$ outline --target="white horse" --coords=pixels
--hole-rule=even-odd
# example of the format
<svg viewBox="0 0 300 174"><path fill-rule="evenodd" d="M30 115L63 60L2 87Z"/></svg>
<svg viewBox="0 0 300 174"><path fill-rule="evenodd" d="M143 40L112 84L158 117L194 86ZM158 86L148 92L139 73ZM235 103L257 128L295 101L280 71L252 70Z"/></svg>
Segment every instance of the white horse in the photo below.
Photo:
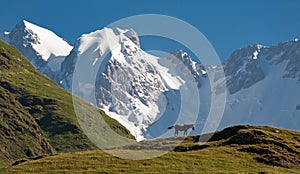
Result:
<svg viewBox="0 0 300 174"><path fill-rule="evenodd" d="M184 131L184 135L188 135L187 134L188 129L192 128L192 130L195 130L194 124L178 124L174 125L167 128L170 129L175 128L175 136L178 136L178 131Z"/></svg>

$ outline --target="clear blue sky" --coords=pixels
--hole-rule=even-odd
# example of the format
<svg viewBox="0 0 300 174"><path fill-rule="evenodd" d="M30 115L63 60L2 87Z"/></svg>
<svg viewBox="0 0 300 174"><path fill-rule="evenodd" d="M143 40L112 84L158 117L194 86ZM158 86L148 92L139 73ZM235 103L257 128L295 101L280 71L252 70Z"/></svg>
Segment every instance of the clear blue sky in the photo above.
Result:
<svg viewBox="0 0 300 174"><path fill-rule="evenodd" d="M122 18L140 14L162 14L172 16L183 20L191 24L197 28L207 37L214 47L221 58L226 59L235 49L244 47L250 44L260 43L264 45L270 45L300 37L300 0L283 0L279 1L273 0L265 0L225 1L209 0L205 1L195 0L153 0L149 1L143 0L112 0L108 1L92 0L77 1L59 0L28 0L24 1L18 0L9 0L1 2L0 19L0 32L11 30L22 18L52 30L73 44L78 36L103 27L117 20ZM141 43L144 48L149 49L155 48L159 46L154 39L145 39L145 43ZM166 49L173 49L168 46L165 46Z"/></svg>

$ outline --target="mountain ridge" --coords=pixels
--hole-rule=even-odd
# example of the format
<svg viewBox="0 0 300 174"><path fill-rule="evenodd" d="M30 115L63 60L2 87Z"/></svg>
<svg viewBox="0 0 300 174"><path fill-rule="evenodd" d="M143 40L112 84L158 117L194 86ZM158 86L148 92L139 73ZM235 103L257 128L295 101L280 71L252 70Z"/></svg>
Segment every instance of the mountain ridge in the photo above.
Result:
<svg viewBox="0 0 300 174"><path fill-rule="evenodd" d="M244 124L271 125L299 130L300 128L296 123L300 120L297 107L300 103L298 94L300 88L298 82L300 78L299 53L300 45L297 39L270 46L264 46L256 44L234 51L231 56L220 65L214 66L194 62L185 51L174 51L164 59L160 57L154 57L140 49L138 34L132 29L105 28L88 34L83 34L77 41L72 51L61 63L61 73L51 78L66 89L71 91L76 61L84 65L87 72L81 85L75 85L78 91L76 95L101 108L112 117L116 119L132 131L130 132L140 139L163 136L165 132L164 127L177 123L192 122L200 123L196 133L202 133L211 109L212 96L226 95L224 115L218 128L219 129L236 124ZM200 107L198 111L194 111L197 107L192 103L181 98L180 93L182 89L192 89L200 98ZM181 119L179 115L180 111L185 115L191 115L187 118ZM104 62L101 72L94 67ZM217 120L207 124L219 124ZM189 95L196 100L197 96ZM143 111L149 110L149 112L141 112L141 107ZM214 82L217 86L211 86ZM179 107L184 103L185 107ZM212 75L209 80L208 74ZM135 83L129 84L130 80ZM224 69L225 74L221 75ZM173 63L168 62L171 59Z"/></svg>

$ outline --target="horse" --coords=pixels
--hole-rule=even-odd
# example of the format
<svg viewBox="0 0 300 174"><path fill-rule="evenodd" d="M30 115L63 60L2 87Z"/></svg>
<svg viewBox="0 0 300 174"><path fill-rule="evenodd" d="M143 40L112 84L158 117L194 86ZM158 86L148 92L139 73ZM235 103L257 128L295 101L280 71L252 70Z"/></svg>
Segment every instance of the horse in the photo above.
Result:
<svg viewBox="0 0 300 174"><path fill-rule="evenodd" d="M187 134L188 129L192 128L192 130L195 130L194 124L178 124L174 125L167 128L170 129L175 128L175 136L178 136L178 131L184 131L184 135L188 135Z"/></svg>

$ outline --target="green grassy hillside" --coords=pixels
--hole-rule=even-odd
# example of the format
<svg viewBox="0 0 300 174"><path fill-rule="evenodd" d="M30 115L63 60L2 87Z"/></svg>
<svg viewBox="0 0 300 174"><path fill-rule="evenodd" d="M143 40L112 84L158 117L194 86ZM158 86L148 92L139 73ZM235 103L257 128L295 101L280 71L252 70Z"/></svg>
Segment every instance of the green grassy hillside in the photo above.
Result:
<svg viewBox="0 0 300 174"><path fill-rule="evenodd" d="M276 173L280 174L285 173L300 173L300 133L293 131L261 126L234 126L212 134L183 137L173 137L150 141L145 141L121 148L112 150L122 153L131 154L132 149L140 149L134 152L154 150L159 151L172 150L169 152L159 157L147 160L127 160L114 157L104 152L99 150L71 153L65 153L30 161L11 167L3 169L1 173L31 173L50 172L82 173L86 172L101 173ZM211 140L205 143L200 141L212 135Z"/></svg>
<svg viewBox="0 0 300 174"><path fill-rule="evenodd" d="M46 155L63 152L71 152L95 149L96 148L83 132L76 118L72 101L72 96L48 78L40 73L31 65L29 61L20 54L15 48L0 41L0 167L5 166L21 159ZM94 118L89 114L93 111L101 114L102 118L97 118L101 124L105 120L113 130L126 137L133 138L127 129L114 120L107 116L104 112L99 110L77 98L75 104L81 106L82 110L80 114L84 116L80 118ZM106 135L103 131L96 135L99 137Z"/></svg>

